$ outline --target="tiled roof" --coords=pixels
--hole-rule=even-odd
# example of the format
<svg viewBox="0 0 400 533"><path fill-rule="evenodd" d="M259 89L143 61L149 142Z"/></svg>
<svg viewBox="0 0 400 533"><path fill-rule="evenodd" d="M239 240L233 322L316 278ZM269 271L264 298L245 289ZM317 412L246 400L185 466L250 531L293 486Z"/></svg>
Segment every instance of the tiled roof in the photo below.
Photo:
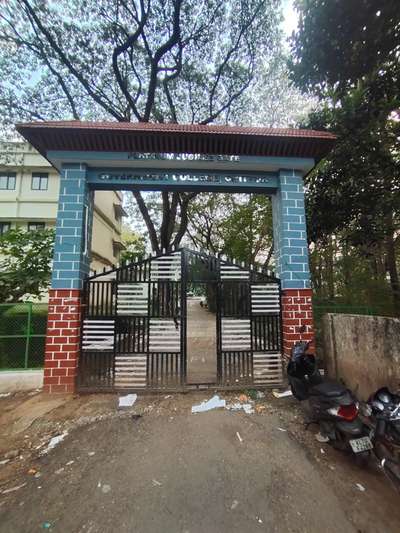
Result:
<svg viewBox="0 0 400 533"><path fill-rule="evenodd" d="M168 152L278 156L289 157L308 157L320 160L332 147L336 138L333 134L323 131L277 128L245 127L213 125L158 123L106 122L63 121L47 121L45 122L23 123L16 126L18 132L43 154L50 150Z"/></svg>

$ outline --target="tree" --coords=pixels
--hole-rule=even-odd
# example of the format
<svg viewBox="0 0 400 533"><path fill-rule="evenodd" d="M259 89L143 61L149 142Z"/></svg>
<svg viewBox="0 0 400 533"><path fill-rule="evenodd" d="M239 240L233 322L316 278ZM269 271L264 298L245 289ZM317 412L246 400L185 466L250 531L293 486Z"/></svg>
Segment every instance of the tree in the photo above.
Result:
<svg viewBox="0 0 400 533"><path fill-rule="evenodd" d="M9 111L10 117L47 118L71 115L77 119L103 116L120 121L173 121L208 123L225 116L251 83L261 58L265 59L273 55L278 36L279 0L233 0L223 2L218 0L175 0L168 2L161 0L101 0L95 3L82 0L61 0L56 3L39 0L12 0L2 5L0 33L3 51L2 58L3 76L0 95L2 105ZM12 50L13 58L6 56Z"/></svg>
<svg viewBox="0 0 400 533"><path fill-rule="evenodd" d="M31 231L29 232L17 227L8 231L0 237L0 291L3 301L10 302L16 302L27 296L39 297L50 286L51 268L54 240L54 230L50 229Z"/></svg>
<svg viewBox="0 0 400 533"><path fill-rule="evenodd" d="M197 247L214 254L224 254L237 260L251 264L259 261L267 268L271 260L273 249L272 224L272 209L270 199L266 195L230 194L220 194L204 193L197 196L189 210L188 240Z"/></svg>
<svg viewBox="0 0 400 533"><path fill-rule="evenodd" d="M390 277L393 300L398 314L400 310L400 289L397 262L400 220L399 156L398 139L400 133L398 111L400 104L399 89L398 30L400 19L397 2L389 0L378 5L371 0L355 0L351 2L336 0L331 2L299 0L300 22L299 31L292 38L292 75L297 85L305 91L312 91L320 97L322 105L319 111L311 114L306 126L329 129L339 135L336 147L327 159L309 176L307 202L311 239L325 247L329 242L330 235L335 232L344 245L356 247L356 254L347 254L348 258L360 256L370 261L370 270L383 280L387 271Z"/></svg>
<svg viewBox="0 0 400 533"><path fill-rule="evenodd" d="M99 120L207 123L249 122L283 126L293 121L294 107L284 110L286 102L281 100L288 83L281 44L280 17L280 0L147 0L100 0L94 3L83 0L60 0L56 2L40 0L10 0L0 6L0 105L3 123L8 126L16 121L69 118ZM179 244L187 225L187 209L194 196L176 192L162 195L163 219L161 224L152 218L147 195L135 194L138 211L145 221L153 250L158 251Z"/></svg>
<svg viewBox="0 0 400 533"><path fill-rule="evenodd" d="M399 5L397 0L386 0L379 2L375 0L304 0L296 0L295 4L299 14L298 31L292 36L291 43L292 58L290 63L293 78L297 86L304 90L324 96L334 93L338 96L343 95L350 89L356 88L360 81L372 79L378 76L395 87L399 80L399 66L398 55L399 37L398 30L400 19Z"/></svg>
<svg viewBox="0 0 400 533"><path fill-rule="evenodd" d="M224 243L224 253L240 261L244 261L248 264L252 264L256 262L261 262L266 269L269 265L273 250L272 225L272 208L270 198L265 195L253 195L234 195L230 197L231 205L229 212L222 225L222 231Z"/></svg>

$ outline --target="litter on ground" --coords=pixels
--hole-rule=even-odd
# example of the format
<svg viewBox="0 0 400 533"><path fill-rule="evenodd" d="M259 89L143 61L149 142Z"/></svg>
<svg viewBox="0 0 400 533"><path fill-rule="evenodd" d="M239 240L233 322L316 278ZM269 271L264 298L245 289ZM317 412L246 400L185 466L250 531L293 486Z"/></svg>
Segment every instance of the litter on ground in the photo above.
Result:
<svg viewBox="0 0 400 533"><path fill-rule="evenodd" d="M203 412L222 407L226 407L226 402L225 400L220 398L218 395L214 395L211 399L207 400L204 401L197 405L192 406L191 411L193 413L198 413Z"/></svg>
<svg viewBox="0 0 400 533"><path fill-rule="evenodd" d="M315 439L319 442L321 443L325 443L329 442L329 437L322 435L319 431L316 435L315 433Z"/></svg>
<svg viewBox="0 0 400 533"><path fill-rule="evenodd" d="M278 390L273 390L272 393L273 394L275 398L282 398L292 396L292 392L289 388L288 390L282 392L276 391Z"/></svg>
<svg viewBox="0 0 400 533"><path fill-rule="evenodd" d="M254 412L254 407L249 403L245 403L235 402L230 404L226 405L226 409L235 411L242 410L247 414L253 414Z"/></svg>
<svg viewBox="0 0 400 533"><path fill-rule="evenodd" d="M23 484L7 489L3 490L2 493L2 494L6 494L14 492L24 487L27 483L23 483Z"/></svg>
<svg viewBox="0 0 400 533"><path fill-rule="evenodd" d="M358 483L356 483L356 487L362 492L365 492L366 489L365 488L362 484Z"/></svg>
<svg viewBox="0 0 400 533"><path fill-rule="evenodd" d="M137 394L127 394L129 395L119 397L119 407L131 407L136 402L137 398Z"/></svg>
<svg viewBox="0 0 400 533"><path fill-rule="evenodd" d="M67 430L66 432L65 432L54 437L50 440L47 446L41 453L41 455L45 455L46 454L51 450L56 447L59 443L63 441L68 434Z"/></svg>
<svg viewBox="0 0 400 533"><path fill-rule="evenodd" d="M240 434L238 433L240 432L236 432L237 437L241 444L243 441L243 440Z"/></svg>

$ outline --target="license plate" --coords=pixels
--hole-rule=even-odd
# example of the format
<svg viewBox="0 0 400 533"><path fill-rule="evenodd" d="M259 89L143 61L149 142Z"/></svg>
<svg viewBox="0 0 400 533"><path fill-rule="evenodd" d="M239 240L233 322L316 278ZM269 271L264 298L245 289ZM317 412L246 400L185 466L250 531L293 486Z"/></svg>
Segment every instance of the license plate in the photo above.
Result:
<svg viewBox="0 0 400 533"><path fill-rule="evenodd" d="M357 439L351 439L349 442L354 453L359 453L365 451L367 451L373 448L372 442L368 436L367 436Z"/></svg>

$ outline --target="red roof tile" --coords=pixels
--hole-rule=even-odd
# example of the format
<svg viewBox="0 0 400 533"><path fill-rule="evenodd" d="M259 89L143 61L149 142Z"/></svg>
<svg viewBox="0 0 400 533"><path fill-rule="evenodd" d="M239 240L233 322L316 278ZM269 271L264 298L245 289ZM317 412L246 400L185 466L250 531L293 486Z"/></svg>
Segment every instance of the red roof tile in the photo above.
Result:
<svg viewBox="0 0 400 533"><path fill-rule="evenodd" d="M45 122L22 123L16 126L18 132L43 154L50 150L168 152L223 154L279 156L288 157L308 157L318 160L325 156L333 146L336 137L331 133L322 131L278 128L244 127L213 125L159 123L105 122L65 121L47 121Z"/></svg>

